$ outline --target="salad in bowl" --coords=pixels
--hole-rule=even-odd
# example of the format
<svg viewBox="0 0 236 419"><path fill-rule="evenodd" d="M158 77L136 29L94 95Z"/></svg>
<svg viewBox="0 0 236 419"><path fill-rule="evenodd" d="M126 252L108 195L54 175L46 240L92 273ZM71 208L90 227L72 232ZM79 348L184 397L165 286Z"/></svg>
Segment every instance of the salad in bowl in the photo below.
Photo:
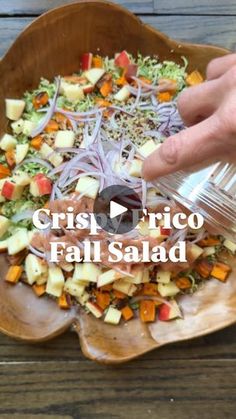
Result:
<svg viewBox="0 0 236 419"><path fill-rule="evenodd" d="M111 58L84 52L77 73L66 76L57 76L54 81L41 79L37 89L25 92L22 99L6 98L6 116L9 121L8 130L0 140L0 251L5 252L10 266L4 280L14 287L20 281L28 285L39 298L54 298L62 310L68 310L72 307L82 307L88 314L110 324L117 325L139 317L143 323L174 320L185 315L181 308L181 295L193 294L209 280L225 282L232 269L222 258L222 253L235 254L236 244L219 235L212 235L203 226L196 231L189 228L179 231L173 226L167 229L160 220L156 230L149 230L145 219L139 223L139 229L120 235L114 235L102 230L92 238L87 229L73 231L66 228L62 219L58 229L37 230L33 222L33 216L36 210L44 208L51 213L66 213L69 206L75 215L81 213L92 213L95 199L104 188L115 185L131 187L140 198L143 208L155 213L169 206L172 217L178 210L177 204L161 193L154 182L145 182L142 178L142 161L165 141L167 137L185 128L176 106L178 96L183 89L203 82L203 77L197 69L189 74L187 60L183 57L182 65L169 61L160 62L158 57L139 55L135 57L124 50ZM161 245L167 251L180 240L186 241L187 261L183 263L109 263L107 245L116 239L127 245L141 247L143 240L148 241L152 246ZM77 245L83 258L83 240L99 241L101 245L101 259L100 263L86 262L67 262L62 256L56 264L50 261L50 242L64 242L67 247Z"/></svg>

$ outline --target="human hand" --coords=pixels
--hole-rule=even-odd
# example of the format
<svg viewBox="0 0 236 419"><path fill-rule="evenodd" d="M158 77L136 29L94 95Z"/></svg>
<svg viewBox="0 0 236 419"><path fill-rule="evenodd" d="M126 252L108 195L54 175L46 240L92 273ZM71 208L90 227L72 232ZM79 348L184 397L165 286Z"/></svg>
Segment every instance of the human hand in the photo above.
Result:
<svg viewBox="0 0 236 419"><path fill-rule="evenodd" d="M236 161L236 54L232 54L212 60L207 67L205 82L187 89L180 94L177 104L179 112L187 128L172 136L166 139L163 145L154 152L144 161L143 170L143 176L145 180L152 180L158 177L184 169L193 169L197 167L201 164L205 166L210 163L221 161Z"/></svg>

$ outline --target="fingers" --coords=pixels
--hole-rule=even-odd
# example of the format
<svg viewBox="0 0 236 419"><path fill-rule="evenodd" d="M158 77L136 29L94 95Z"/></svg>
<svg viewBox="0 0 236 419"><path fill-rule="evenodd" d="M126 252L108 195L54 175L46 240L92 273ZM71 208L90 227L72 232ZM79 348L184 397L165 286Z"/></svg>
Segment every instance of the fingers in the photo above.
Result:
<svg viewBox="0 0 236 419"><path fill-rule="evenodd" d="M177 104L180 115L184 122L186 126L190 126L195 124L199 122L213 114L219 105L222 98L221 80L217 80L206 82L189 88L183 91L179 96Z"/></svg>
<svg viewBox="0 0 236 419"><path fill-rule="evenodd" d="M143 170L143 176L145 180L149 181L161 176L191 167L205 162L211 160L217 161L222 156L224 149L224 144L219 137L219 120L214 114L213 116L194 126L186 129L173 136L166 139L163 145L154 152L144 161Z"/></svg>
<svg viewBox="0 0 236 419"><path fill-rule="evenodd" d="M208 80L212 80L220 77L232 67L236 64L236 54L230 54L225 56L212 60L208 65L206 73L206 79Z"/></svg>

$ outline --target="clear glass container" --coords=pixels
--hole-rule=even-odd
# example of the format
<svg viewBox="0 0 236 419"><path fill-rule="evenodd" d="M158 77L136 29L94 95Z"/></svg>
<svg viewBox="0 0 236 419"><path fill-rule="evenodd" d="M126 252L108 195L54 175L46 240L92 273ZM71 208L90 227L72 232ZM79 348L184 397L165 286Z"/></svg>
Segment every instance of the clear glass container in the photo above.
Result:
<svg viewBox="0 0 236 419"><path fill-rule="evenodd" d="M193 173L189 173L182 171L177 172L173 174L162 177L158 179L157 185L161 192L172 198L192 212L198 212L202 214L207 224L212 227L214 231L236 242L236 166L230 163L218 163Z"/></svg>

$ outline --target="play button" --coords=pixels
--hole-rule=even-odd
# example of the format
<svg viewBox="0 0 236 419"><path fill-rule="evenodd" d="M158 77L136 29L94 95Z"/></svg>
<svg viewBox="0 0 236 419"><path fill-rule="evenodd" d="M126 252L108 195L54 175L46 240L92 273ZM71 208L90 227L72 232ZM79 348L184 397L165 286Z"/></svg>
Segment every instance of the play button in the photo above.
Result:
<svg viewBox="0 0 236 419"><path fill-rule="evenodd" d="M143 215L142 203L137 193L132 189L128 187L120 185L114 185L106 188L100 192L95 201L94 206L94 213L97 224L104 230L112 234L124 234L134 229Z"/></svg>
<svg viewBox="0 0 236 419"><path fill-rule="evenodd" d="M113 201L111 201L110 204L110 218L114 218L128 211L127 207L124 207L124 206L117 203Z"/></svg>

